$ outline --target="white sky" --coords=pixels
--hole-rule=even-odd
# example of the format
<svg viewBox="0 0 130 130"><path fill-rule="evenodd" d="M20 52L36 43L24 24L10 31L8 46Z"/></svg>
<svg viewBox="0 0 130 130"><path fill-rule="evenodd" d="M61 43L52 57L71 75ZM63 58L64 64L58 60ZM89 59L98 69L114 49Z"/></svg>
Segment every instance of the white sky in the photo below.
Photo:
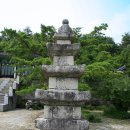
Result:
<svg viewBox="0 0 130 130"><path fill-rule="evenodd" d="M56 27L57 28L61 26L61 21L65 18L67 18L70 22L70 26L73 27L83 27L82 32L84 33L88 33L92 31L94 27L94 26L98 26L102 23L107 23L109 27L107 31L106 32L107 35L113 37L116 43L121 41L121 36L126 32L130 32L130 0L0 0L0 30L1 32L4 28L10 28L18 30L22 30L26 27L29 26L33 32L40 32L40 26L41 24L48 25L52 25Z"/></svg>

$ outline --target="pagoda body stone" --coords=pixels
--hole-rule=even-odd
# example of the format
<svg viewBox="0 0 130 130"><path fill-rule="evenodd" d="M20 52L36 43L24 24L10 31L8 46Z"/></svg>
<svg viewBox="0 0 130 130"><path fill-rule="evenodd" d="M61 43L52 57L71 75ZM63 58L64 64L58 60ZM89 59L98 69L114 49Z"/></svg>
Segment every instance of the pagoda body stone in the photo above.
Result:
<svg viewBox="0 0 130 130"><path fill-rule="evenodd" d="M73 36L72 30L69 26L69 23L67 19L63 20L63 25L59 28L58 33L55 34L56 43L49 43L47 46L49 55L52 59L53 61L53 65L44 65L42 66L43 72L48 78L48 90L45 90L37 89L35 93L35 97L43 103L45 104L44 107L44 116L35 120L35 124L37 129L44 130L88 130L89 128L89 122L81 117L81 105L82 105L89 100L91 96L89 91L78 91L78 80L83 73L85 69L85 65L74 65L74 56L79 53L80 48L80 44L78 43L71 44L71 40Z"/></svg>

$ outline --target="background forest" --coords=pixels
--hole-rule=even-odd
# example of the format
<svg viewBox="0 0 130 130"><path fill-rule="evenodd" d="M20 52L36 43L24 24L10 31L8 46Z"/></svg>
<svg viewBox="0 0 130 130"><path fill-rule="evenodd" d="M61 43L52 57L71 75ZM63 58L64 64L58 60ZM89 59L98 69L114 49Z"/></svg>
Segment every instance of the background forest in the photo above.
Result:
<svg viewBox="0 0 130 130"><path fill-rule="evenodd" d="M79 55L75 57L75 64L86 64L86 69L84 75L81 77L79 85L81 90L90 90L93 98L98 98L109 102L114 105L115 109L119 111L127 112L130 106L130 34L126 33L122 35L122 40L120 44L115 43L113 39L107 36L103 33L108 27L108 25L103 23L88 34L81 34L81 28L73 28L74 37L72 41L73 43L77 43L77 42L81 43L81 47ZM41 25L41 33L33 33L29 27L26 28L22 31L18 31L10 29L5 28L1 33L0 40L0 52L5 52L8 56L7 58L10 64L17 67L17 74L20 75L20 88L17 94L22 95L35 91L36 88L40 88L47 89L47 81L41 69L41 64L51 64L51 60L48 56L46 44L49 42L54 42L55 40L53 36L56 30L53 26L49 26ZM0 61L4 60L0 56Z"/></svg>

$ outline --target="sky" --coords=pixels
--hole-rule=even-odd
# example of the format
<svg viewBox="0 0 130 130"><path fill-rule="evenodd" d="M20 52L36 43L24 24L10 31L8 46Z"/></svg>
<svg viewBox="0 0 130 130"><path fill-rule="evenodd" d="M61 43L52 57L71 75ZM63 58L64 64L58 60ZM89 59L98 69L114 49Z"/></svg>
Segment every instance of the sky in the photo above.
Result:
<svg viewBox="0 0 130 130"><path fill-rule="evenodd" d="M108 23L108 28L106 32L105 30L106 35L112 37L116 43L120 43L122 37L125 33L130 32L130 0L0 0L0 31L1 31L5 28L10 28L23 31L22 30L29 26L34 33L36 32L40 32L40 25L42 24L48 26L49 24L49 26L53 25L57 30L62 24L62 20L64 19L68 19L71 27L73 28L76 27L82 27L82 33L88 33L92 31L95 26L100 26L102 22L103 23Z"/></svg>

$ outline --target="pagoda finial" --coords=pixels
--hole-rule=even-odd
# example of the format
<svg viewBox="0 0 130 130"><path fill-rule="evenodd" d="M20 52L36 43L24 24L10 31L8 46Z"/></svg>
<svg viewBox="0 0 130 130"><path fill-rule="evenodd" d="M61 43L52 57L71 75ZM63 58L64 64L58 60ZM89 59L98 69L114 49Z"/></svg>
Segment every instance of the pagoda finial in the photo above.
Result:
<svg viewBox="0 0 130 130"><path fill-rule="evenodd" d="M65 33L66 34L70 34L68 35L72 34L72 29L70 28L68 19L64 19L62 22L63 25L58 29L58 33L60 34Z"/></svg>
<svg viewBox="0 0 130 130"><path fill-rule="evenodd" d="M70 28L68 19L64 19L62 22L62 26L58 29L58 33L55 34L55 37L58 39L69 39L73 37L73 33L71 27Z"/></svg>
<svg viewBox="0 0 130 130"><path fill-rule="evenodd" d="M68 19L63 19L62 24L69 24L69 23Z"/></svg>

